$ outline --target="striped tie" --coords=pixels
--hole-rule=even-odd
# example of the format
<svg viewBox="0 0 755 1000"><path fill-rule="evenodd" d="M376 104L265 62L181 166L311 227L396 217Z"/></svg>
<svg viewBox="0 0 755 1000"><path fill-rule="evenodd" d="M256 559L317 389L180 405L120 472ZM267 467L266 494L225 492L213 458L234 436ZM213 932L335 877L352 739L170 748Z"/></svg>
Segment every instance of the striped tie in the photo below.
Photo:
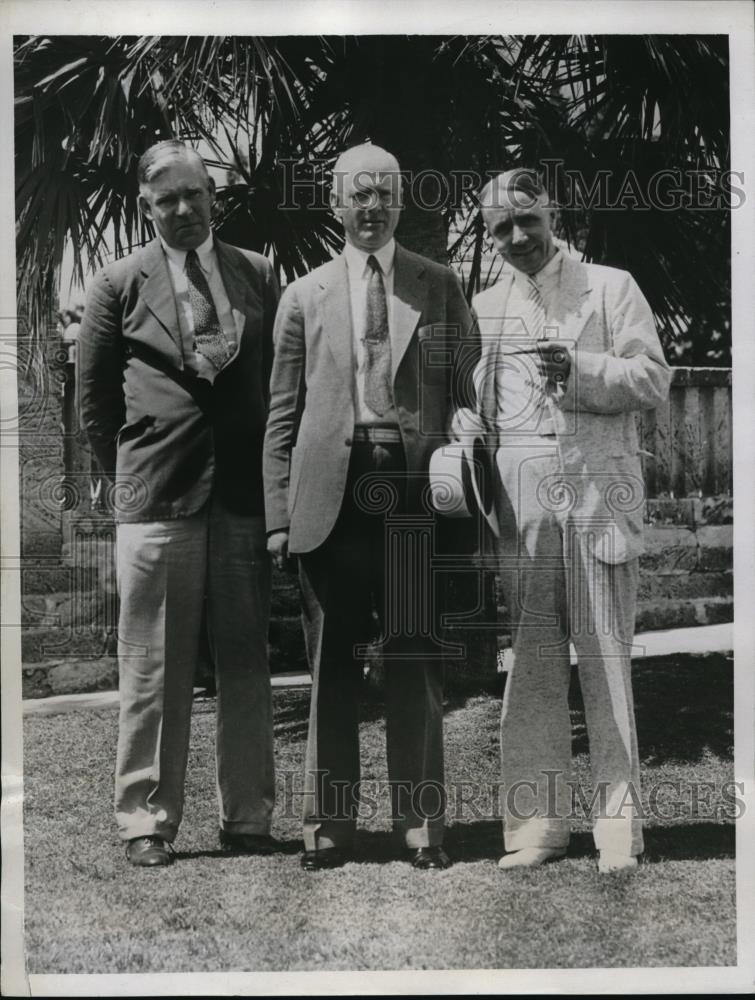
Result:
<svg viewBox="0 0 755 1000"><path fill-rule="evenodd" d="M522 319L526 333L531 339L536 340L546 338L548 333L544 330L546 322L546 313L543 298L537 286L531 279L527 278L526 282L527 294Z"/></svg>

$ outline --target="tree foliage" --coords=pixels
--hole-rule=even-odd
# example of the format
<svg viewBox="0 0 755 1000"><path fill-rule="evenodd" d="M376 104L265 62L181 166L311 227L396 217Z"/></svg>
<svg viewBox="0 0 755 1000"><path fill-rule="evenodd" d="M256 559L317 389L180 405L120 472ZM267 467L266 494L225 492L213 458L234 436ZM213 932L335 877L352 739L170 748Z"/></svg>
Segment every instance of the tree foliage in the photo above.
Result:
<svg viewBox="0 0 755 1000"><path fill-rule="evenodd" d="M15 144L19 293L35 324L58 279L66 245L72 246L79 281L110 256L118 256L151 236L150 226L138 214L135 166L139 155L156 140L176 135L197 146L220 177L216 224L222 238L269 254L287 280L310 270L340 248L342 237L327 207L328 169L344 147L370 138L395 152L412 183L399 235L406 244L427 254L462 266L470 296L486 278L486 243L474 197L485 175L519 164L540 166L562 208L560 232L590 259L627 268L635 275L653 307L670 353L689 363L728 363L729 297L729 212L722 200L722 172L729 168L727 37L673 36L484 36L210 37L34 36L17 39ZM673 209L658 207L658 171L681 171L682 188L697 177L695 198L676 195ZM661 192L672 200L673 176Z"/></svg>

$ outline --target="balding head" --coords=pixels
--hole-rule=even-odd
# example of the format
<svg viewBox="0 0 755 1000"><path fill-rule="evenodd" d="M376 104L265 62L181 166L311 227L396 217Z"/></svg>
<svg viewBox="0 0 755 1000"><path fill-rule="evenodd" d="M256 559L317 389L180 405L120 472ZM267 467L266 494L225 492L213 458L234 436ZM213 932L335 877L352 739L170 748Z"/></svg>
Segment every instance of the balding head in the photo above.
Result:
<svg viewBox="0 0 755 1000"><path fill-rule="evenodd" d="M519 168L499 174L490 180L479 194L483 219L496 249L506 261L518 270L528 274L537 273L551 258L555 252L552 234L554 212L549 203L547 192L535 171Z"/></svg>
<svg viewBox="0 0 755 1000"><path fill-rule="evenodd" d="M350 148L340 155L334 167L330 202L335 214L342 221L347 242L368 253L379 249L390 241L398 223L402 206L400 168L396 157L381 147L368 143Z"/></svg>
<svg viewBox="0 0 755 1000"><path fill-rule="evenodd" d="M400 168L396 157L380 146L370 143L364 143L345 150L337 159L333 172L333 188L338 193L338 183L340 178L363 171L374 173L381 173L396 174L400 173Z"/></svg>
<svg viewBox="0 0 755 1000"><path fill-rule="evenodd" d="M492 178L485 186L480 193L479 199L482 208L497 207L504 205L518 207L528 207L533 201L542 204L548 204L548 198L547 191L536 172L526 168L516 168L501 173Z"/></svg>

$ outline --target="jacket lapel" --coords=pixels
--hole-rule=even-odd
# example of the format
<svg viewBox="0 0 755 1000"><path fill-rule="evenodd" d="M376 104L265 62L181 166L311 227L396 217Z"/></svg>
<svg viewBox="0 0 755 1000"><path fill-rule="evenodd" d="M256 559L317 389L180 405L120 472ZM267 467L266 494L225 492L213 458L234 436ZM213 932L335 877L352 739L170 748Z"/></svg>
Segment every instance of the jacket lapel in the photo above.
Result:
<svg viewBox="0 0 755 1000"><path fill-rule="evenodd" d="M594 310L591 305L590 294L592 290L589 269L577 261L564 254L563 258L556 306L557 312L556 320L562 331L561 336L575 342L578 340Z"/></svg>
<svg viewBox="0 0 755 1000"><path fill-rule="evenodd" d="M481 339L481 353L473 377L476 388L478 413L485 423L491 426L496 417L497 405L496 382L495 376L500 360L504 317L513 279L513 274L506 272L497 283L484 293L475 303L475 312Z"/></svg>
<svg viewBox="0 0 755 1000"><path fill-rule="evenodd" d="M353 366L352 323L347 266L345 257L341 255L324 268L319 279L318 296L318 309L321 320L321 326L334 360L351 387L353 382Z"/></svg>
<svg viewBox="0 0 755 1000"><path fill-rule="evenodd" d="M424 279L425 271L424 264L405 251L401 246L397 244L394 265L394 275L391 317L393 329L391 358L394 379L400 364L418 324L427 299L428 289Z"/></svg>
<svg viewBox="0 0 755 1000"><path fill-rule="evenodd" d="M341 255L324 268L319 281L319 310L322 327L334 360L351 385L353 379L354 357L352 340L353 334L347 265L345 257ZM417 261L397 244L394 271L393 293L391 305L392 345L391 358L394 377L415 331L426 302L428 292L424 278L425 269L421 261Z"/></svg>
<svg viewBox="0 0 755 1000"><path fill-rule="evenodd" d="M249 294L249 283L242 268L238 253L234 253L228 245L215 238L214 245L224 286L231 308L236 328L237 338L239 342L244 331L250 311Z"/></svg>
<svg viewBox="0 0 755 1000"><path fill-rule="evenodd" d="M157 322L153 326L145 331L145 342L170 357L179 368L183 368L183 356L180 331L173 288L163 250L159 239L155 239L145 247L142 258L141 269L143 281L139 290L139 295Z"/></svg>
<svg viewBox="0 0 755 1000"><path fill-rule="evenodd" d="M228 363L233 362L241 350L241 342L249 321L253 318L253 300L250 302L250 287L249 282L243 271L239 253L215 237L214 244L218 265L235 324L236 344L235 350ZM260 314L263 307L260 302ZM248 332L253 335L253 329Z"/></svg>

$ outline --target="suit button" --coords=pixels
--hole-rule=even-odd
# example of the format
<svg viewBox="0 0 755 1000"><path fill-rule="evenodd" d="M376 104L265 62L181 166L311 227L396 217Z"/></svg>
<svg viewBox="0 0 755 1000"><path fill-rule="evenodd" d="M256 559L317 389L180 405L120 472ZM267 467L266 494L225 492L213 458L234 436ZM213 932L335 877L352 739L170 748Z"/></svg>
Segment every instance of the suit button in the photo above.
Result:
<svg viewBox="0 0 755 1000"><path fill-rule="evenodd" d="M351 446L353 442L352 443L352 438L346 438L344 442L345 445L347 446Z"/></svg>

